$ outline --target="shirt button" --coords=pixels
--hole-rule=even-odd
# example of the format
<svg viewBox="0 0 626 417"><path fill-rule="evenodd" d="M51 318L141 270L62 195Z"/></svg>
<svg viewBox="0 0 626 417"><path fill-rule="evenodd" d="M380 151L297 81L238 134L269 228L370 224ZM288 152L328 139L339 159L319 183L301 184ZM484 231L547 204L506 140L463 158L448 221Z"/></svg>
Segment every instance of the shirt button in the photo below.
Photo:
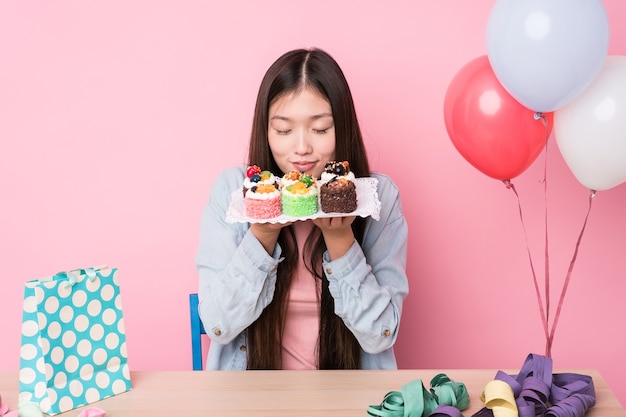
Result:
<svg viewBox="0 0 626 417"><path fill-rule="evenodd" d="M246 351L246 347L245 345L241 345L239 349L240 351L244 352Z"/></svg>
<svg viewBox="0 0 626 417"><path fill-rule="evenodd" d="M383 331L383 335L386 337L390 335L390 330L388 329L386 329Z"/></svg>
<svg viewBox="0 0 626 417"><path fill-rule="evenodd" d="M332 274L333 272L332 268L327 268L326 271L327 274Z"/></svg>
<svg viewBox="0 0 626 417"><path fill-rule="evenodd" d="M215 329L214 329L213 333L215 334L213 335L220 336L222 332L221 333L221 329L217 328Z"/></svg>

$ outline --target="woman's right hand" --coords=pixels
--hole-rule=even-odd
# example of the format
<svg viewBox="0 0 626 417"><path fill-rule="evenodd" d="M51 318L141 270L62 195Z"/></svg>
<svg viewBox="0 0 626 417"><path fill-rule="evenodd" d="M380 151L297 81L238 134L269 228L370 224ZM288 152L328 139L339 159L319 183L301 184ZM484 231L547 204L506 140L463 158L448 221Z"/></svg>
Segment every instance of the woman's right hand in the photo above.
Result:
<svg viewBox="0 0 626 417"><path fill-rule="evenodd" d="M268 254L273 255L275 247L280 231L284 227L289 226L293 222L281 223L271 223L254 223L250 225L250 230L261 244L262 244Z"/></svg>

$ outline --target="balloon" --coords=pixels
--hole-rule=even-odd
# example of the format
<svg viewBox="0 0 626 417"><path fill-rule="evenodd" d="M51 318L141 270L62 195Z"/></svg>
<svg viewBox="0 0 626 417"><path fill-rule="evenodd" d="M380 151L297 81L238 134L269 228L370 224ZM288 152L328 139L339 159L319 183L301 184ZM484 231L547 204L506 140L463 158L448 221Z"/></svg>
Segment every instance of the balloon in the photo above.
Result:
<svg viewBox="0 0 626 417"><path fill-rule="evenodd" d="M554 131L558 147L564 159L578 181L591 190L597 191L609 189L626 181L626 56L613 55L607 57L599 74L585 91L570 103L554 113Z"/></svg>
<svg viewBox="0 0 626 417"><path fill-rule="evenodd" d="M526 107L539 112L548 112L556 110L571 101L586 88L599 72L606 57L609 43L609 30L607 14L600 0L497 0L489 16L487 30L487 54L493 69L500 82L510 94Z"/></svg>
<svg viewBox="0 0 626 417"><path fill-rule="evenodd" d="M535 112L521 105L502 87L492 70L486 55L471 61L461 68L452 80L446 93L444 104L444 115L447 132L456 148L466 160L483 173L493 178L501 180L509 180L519 175L529 167L545 146L549 131L545 124L535 118ZM544 115L548 126L552 126L553 112Z"/></svg>

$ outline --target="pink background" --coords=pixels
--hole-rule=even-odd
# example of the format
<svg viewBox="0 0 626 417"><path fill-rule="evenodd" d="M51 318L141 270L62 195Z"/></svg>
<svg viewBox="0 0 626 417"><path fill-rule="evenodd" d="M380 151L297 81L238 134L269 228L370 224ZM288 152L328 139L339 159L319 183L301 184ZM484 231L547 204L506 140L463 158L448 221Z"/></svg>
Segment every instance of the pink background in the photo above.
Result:
<svg viewBox="0 0 626 417"><path fill-rule="evenodd" d="M298 47L318 46L330 51L342 65L351 85L374 169L389 173L400 188L410 228L408 273L412 290L405 307L396 354L401 368L519 368L528 353L544 353L544 341L517 200L512 191L473 168L453 147L443 123L443 99L450 80L465 63L486 53L486 25L494 0L454 1L317 1L314 6L292 1L0 1L0 165L1 227L0 370L18 370L23 282L64 270L107 263L120 269L131 369L191 370L187 295L198 287L194 263L200 214L217 172L244 160L256 90L266 68L281 52ZM622 402L626 405L626 334L624 330L626 277L626 185L596 195L559 323L553 353L555 368L598 368ZM548 171L547 196L551 301L555 307L588 205L589 191L576 181L551 138L547 149L529 169L513 181L519 193L531 251L540 283L544 276L544 162ZM610 54L626 55L626 4L621 0L603 0L610 19Z"/></svg>

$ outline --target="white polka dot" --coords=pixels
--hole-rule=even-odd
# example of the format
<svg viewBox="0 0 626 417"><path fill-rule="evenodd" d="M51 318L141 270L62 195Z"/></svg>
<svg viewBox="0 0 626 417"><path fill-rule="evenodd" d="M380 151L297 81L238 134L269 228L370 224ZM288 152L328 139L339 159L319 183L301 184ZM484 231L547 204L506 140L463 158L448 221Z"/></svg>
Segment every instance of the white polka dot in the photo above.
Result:
<svg viewBox="0 0 626 417"><path fill-rule="evenodd" d="M98 316L100 313L102 309L102 305L100 301L101 300L92 300L88 305L87 310L90 316Z"/></svg>
<svg viewBox="0 0 626 417"><path fill-rule="evenodd" d="M83 394L84 388L81 382L77 380L74 380L70 382L69 390L72 395L76 397L77 397Z"/></svg>
<svg viewBox="0 0 626 417"><path fill-rule="evenodd" d="M57 402L58 396L57 398L57 393L55 390L51 389L52 390L48 390L48 402L49 404L53 404ZM50 405L48 405L48 408L50 408Z"/></svg>
<svg viewBox="0 0 626 417"><path fill-rule="evenodd" d="M45 302L44 308L48 314L55 314L57 311L59 307L59 302L58 298L54 297L49 297Z"/></svg>
<svg viewBox="0 0 626 417"><path fill-rule="evenodd" d="M41 411L45 412L46 413L51 410L52 402L51 398L54 397L56 400L56 394L52 392L50 394L51 397L45 398L41 400L40 405Z"/></svg>
<svg viewBox="0 0 626 417"><path fill-rule="evenodd" d="M120 379L113 381L112 387L112 391L116 394L119 394L124 392L127 391L128 387L127 381Z"/></svg>
<svg viewBox="0 0 626 417"><path fill-rule="evenodd" d="M127 358L127 347L126 342L125 342L121 344L120 349L120 354L123 358Z"/></svg>
<svg viewBox="0 0 626 417"><path fill-rule="evenodd" d="M47 289L55 289L61 281L55 280L53 281L49 281L41 282L40 280L40 286Z"/></svg>
<svg viewBox="0 0 626 417"><path fill-rule="evenodd" d="M46 327L48 322L48 319L46 315L42 313L38 313L37 316L37 318L39 329L42 329Z"/></svg>
<svg viewBox="0 0 626 417"><path fill-rule="evenodd" d="M86 339L83 339L78 343L77 348L77 353L81 356L85 357L90 355L92 351L92 346L90 341Z"/></svg>
<svg viewBox="0 0 626 417"><path fill-rule="evenodd" d="M78 368L79 364L79 361L77 357L73 355L71 355L67 357L67 358L64 365L67 372L71 373L75 372Z"/></svg>
<svg viewBox="0 0 626 417"><path fill-rule="evenodd" d="M55 346L52 350L50 354L51 361L55 364L59 364L63 362L65 356L65 352L64 349L59 346Z"/></svg>
<svg viewBox="0 0 626 417"><path fill-rule="evenodd" d="M130 380L130 369L127 363L123 367L123 373L124 377Z"/></svg>
<svg viewBox="0 0 626 417"><path fill-rule="evenodd" d="M22 334L27 337L31 337L34 336L38 333L39 327L38 328L38 323L33 320L28 320L22 323Z"/></svg>
<svg viewBox="0 0 626 417"><path fill-rule="evenodd" d="M54 384L55 388L65 388L65 387L67 383L67 375L63 372L57 372L54 378Z"/></svg>
<svg viewBox="0 0 626 417"><path fill-rule="evenodd" d="M18 401L31 401L33 396L33 394L29 392L20 392L18 395Z"/></svg>
<svg viewBox="0 0 626 417"><path fill-rule="evenodd" d="M115 322L117 318L117 314L115 310L109 308L104 311L102 315L102 319L103 323L107 325L111 325Z"/></svg>
<svg viewBox="0 0 626 417"><path fill-rule="evenodd" d="M62 341L63 345L67 348L70 348L74 346L76 342L76 335L73 331L69 330L68 330L63 333Z"/></svg>
<svg viewBox="0 0 626 417"><path fill-rule="evenodd" d="M92 377L94 372L94 367L90 364L85 364L80 370L80 375L81 379L85 381L89 381Z"/></svg>
<svg viewBox="0 0 626 417"><path fill-rule="evenodd" d="M96 291L100 288L101 282L98 276L94 279L87 279L86 282L86 289L91 292L95 292Z"/></svg>
<svg viewBox="0 0 626 417"><path fill-rule="evenodd" d="M104 334L104 330L103 326L99 324L96 324L91 327L90 332L90 336L92 340L97 341L101 340L103 338Z"/></svg>
<svg viewBox="0 0 626 417"><path fill-rule="evenodd" d="M23 308L26 313L34 313L36 310L37 305L35 296L33 295L25 297L23 305Z"/></svg>
<svg viewBox="0 0 626 417"><path fill-rule="evenodd" d="M30 384L34 382L36 378L36 372L31 368L22 368L19 373L19 381L25 384Z"/></svg>
<svg viewBox="0 0 626 417"><path fill-rule="evenodd" d="M65 306L61 308L60 313L60 320L65 323L67 323L71 322L74 316L74 311L72 307L68 306Z"/></svg>
<svg viewBox="0 0 626 417"><path fill-rule="evenodd" d="M113 372L118 372L119 369L121 364L121 359L117 357L112 357L107 364L107 369Z"/></svg>
<svg viewBox="0 0 626 417"><path fill-rule="evenodd" d="M41 344L43 354L46 355L49 353L51 347L50 346L50 341L46 338L40 338L39 340Z"/></svg>
<svg viewBox="0 0 626 417"><path fill-rule="evenodd" d="M115 300L115 307L119 310L117 311L122 311L122 306L121 297L122 296L118 295Z"/></svg>
<svg viewBox="0 0 626 417"><path fill-rule="evenodd" d="M88 329L89 325L89 318L85 315L82 314L77 316L74 322L74 326L77 331L82 332L86 331Z"/></svg>
<svg viewBox="0 0 626 417"><path fill-rule="evenodd" d="M123 317L120 317L120 319L118 322L117 329L119 333L124 334L125 334L125 329Z"/></svg>
<svg viewBox="0 0 626 417"><path fill-rule="evenodd" d="M57 287L57 294L59 297L64 299L69 297L72 293L72 289L73 287L68 285L62 284Z"/></svg>
<svg viewBox="0 0 626 417"><path fill-rule="evenodd" d="M46 371L45 362L43 358L44 357L41 357L37 359L36 368L39 373L44 374Z"/></svg>
<svg viewBox="0 0 626 417"><path fill-rule="evenodd" d="M67 396L62 396L64 397L61 397L58 403L58 406L61 412L70 410L74 408L73 401L71 397Z"/></svg>
<svg viewBox="0 0 626 417"><path fill-rule="evenodd" d="M36 287L35 290L35 295L34 295L36 302L37 306L41 304L43 302L44 298L44 292L42 288Z"/></svg>
<svg viewBox="0 0 626 417"><path fill-rule="evenodd" d="M92 403L100 400L101 399L100 394L98 389L94 388L88 388L85 394L85 398L88 403Z"/></svg>
<svg viewBox="0 0 626 417"><path fill-rule="evenodd" d="M99 348L94 351L93 357L93 361L95 365L101 365L105 363L107 359L108 355L106 350L102 348Z"/></svg>
<svg viewBox="0 0 626 417"><path fill-rule="evenodd" d="M108 387L110 382L110 379L107 373L103 372L99 372L96 376L96 382L97 386L103 389L104 388Z"/></svg>
<svg viewBox="0 0 626 417"><path fill-rule="evenodd" d="M105 344L107 348L112 350L117 348L119 345L119 336L115 333L111 333L106 336L105 340Z"/></svg>
<svg viewBox="0 0 626 417"><path fill-rule="evenodd" d="M61 332L61 328L60 323L56 322L52 322L47 326L48 337L52 339L56 339L60 336Z"/></svg>
<svg viewBox="0 0 626 417"><path fill-rule="evenodd" d="M113 297L115 293L115 290L113 286L109 284L103 285L103 286L101 290L101 298L105 301L110 301Z"/></svg>
<svg viewBox="0 0 626 417"><path fill-rule="evenodd" d="M80 307L84 306L87 301L87 296L84 290L78 290L73 292L72 299L73 305L76 307Z"/></svg>
<svg viewBox="0 0 626 417"><path fill-rule="evenodd" d="M59 280L46 280L44 281L40 280L39 283L39 287L45 288L48 289L52 289L56 288L59 283Z"/></svg>
<svg viewBox="0 0 626 417"><path fill-rule="evenodd" d="M21 358L25 360L31 360L35 358L37 354L37 348L34 344L28 343L21 346L20 355Z"/></svg>
<svg viewBox="0 0 626 417"><path fill-rule="evenodd" d="M54 374L54 370L51 364L49 363L45 363L44 365L45 369L45 373L46 377L47 380L51 380Z"/></svg>
<svg viewBox="0 0 626 417"><path fill-rule="evenodd" d="M44 396L44 395L47 391L47 385L45 381L40 381L42 382L38 382L35 386L34 393L37 398L40 398Z"/></svg>

